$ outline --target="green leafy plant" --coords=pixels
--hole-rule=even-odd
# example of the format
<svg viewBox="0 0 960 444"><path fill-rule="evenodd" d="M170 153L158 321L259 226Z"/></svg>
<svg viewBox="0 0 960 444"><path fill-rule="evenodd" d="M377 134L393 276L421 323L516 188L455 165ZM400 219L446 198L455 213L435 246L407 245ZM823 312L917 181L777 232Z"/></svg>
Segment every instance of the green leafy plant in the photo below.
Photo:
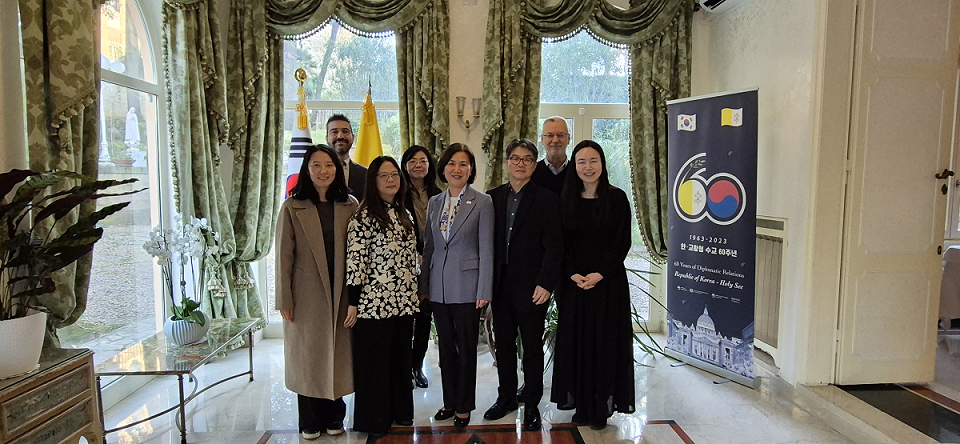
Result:
<svg viewBox="0 0 960 444"><path fill-rule="evenodd" d="M205 325L205 319L204 315L200 310L200 304L190 298L184 297L179 306L175 305L172 306L172 320L181 320L195 323L202 326Z"/></svg>
<svg viewBox="0 0 960 444"><path fill-rule="evenodd" d="M0 275L0 321L27 316L29 309L46 311L37 298L55 292L54 274L92 251L95 243L103 236L103 228L96 227L100 221L126 207L129 202L111 204L89 214L75 219L67 217L78 206L100 198L129 195L143 190L115 193L103 193L109 188L135 182L136 179L118 180L96 180L74 172L57 170L45 172L25 170L12 170L0 175ZM60 191L47 191L63 188L62 184L77 183L73 187ZM10 200L3 198L16 189Z"/></svg>
<svg viewBox="0 0 960 444"><path fill-rule="evenodd" d="M111 160L128 160L132 158L129 152L127 144L122 141L112 141L107 143L108 152Z"/></svg>

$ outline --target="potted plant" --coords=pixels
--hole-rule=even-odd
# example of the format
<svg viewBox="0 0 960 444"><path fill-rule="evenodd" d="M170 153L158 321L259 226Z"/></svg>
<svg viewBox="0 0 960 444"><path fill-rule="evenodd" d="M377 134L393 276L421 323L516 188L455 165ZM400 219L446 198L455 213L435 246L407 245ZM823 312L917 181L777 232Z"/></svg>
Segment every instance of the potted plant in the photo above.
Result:
<svg viewBox="0 0 960 444"><path fill-rule="evenodd" d="M161 267L165 293L170 297L172 315L165 320L163 330L167 340L178 347L200 341L209 329L207 315L200 310L199 300L204 288L218 296L226 293L218 273L220 250L219 245L220 235L207 224L206 219L191 218L190 222L184 224L179 214L174 216L174 228L163 229L158 226L152 230L150 239L142 246L150 255L155 257ZM174 258L179 266L179 278L180 300L179 306L174 297ZM187 285L188 274L193 284Z"/></svg>
<svg viewBox="0 0 960 444"><path fill-rule="evenodd" d="M55 292L53 274L91 252L104 230L96 226L98 222L127 206L129 201L108 205L88 215L74 219L66 217L81 204L104 197L132 194L142 190L120 193L102 193L106 189L136 181L136 179L98 181L76 173L67 171L36 172L27 170L13 170L0 175L0 275L0 379L31 371L38 365L46 324L46 310L39 301L38 297ZM47 192L66 181L77 181L77 185L62 191ZM5 198L16 187L16 191L9 200ZM50 232L60 233L51 237Z"/></svg>
<svg viewBox="0 0 960 444"><path fill-rule="evenodd" d="M122 141L117 140L108 142L107 147L110 158L112 163L119 167L132 167L134 160L130 154L128 145Z"/></svg>

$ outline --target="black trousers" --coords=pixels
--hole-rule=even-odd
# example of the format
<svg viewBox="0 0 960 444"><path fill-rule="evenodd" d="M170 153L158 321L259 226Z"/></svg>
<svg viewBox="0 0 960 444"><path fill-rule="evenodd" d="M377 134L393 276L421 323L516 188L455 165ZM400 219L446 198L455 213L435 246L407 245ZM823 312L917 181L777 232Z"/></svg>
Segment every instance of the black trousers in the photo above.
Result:
<svg viewBox="0 0 960 444"><path fill-rule="evenodd" d="M337 423L342 423L345 417L346 407L342 398L338 398L334 400L319 398L315 398L298 394L297 398L299 418L299 432L306 430L317 432L322 431Z"/></svg>
<svg viewBox="0 0 960 444"><path fill-rule="evenodd" d="M375 433L388 431L393 421L412 420L414 415L413 398L413 389L410 371L411 367L411 352L410 343L412 334L413 316L408 315L383 319L358 319L353 329L353 363L355 391L353 429L357 431Z"/></svg>
<svg viewBox="0 0 960 444"><path fill-rule="evenodd" d="M412 351L411 363L413 369L422 369L426 352L427 351L431 329L432 316L431 303L427 298L420 303L420 311L414 315Z"/></svg>
<svg viewBox="0 0 960 444"><path fill-rule="evenodd" d="M453 408L458 413L468 413L475 409L477 364L477 347L479 335L479 319L480 313L475 303L455 304L431 303L435 317L439 344L439 361L441 373L443 400L443 408L448 409Z"/></svg>
<svg viewBox="0 0 960 444"><path fill-rule="evenodd" d="M523 350L522 359L524 386L520 401L535 406L539 404L543 394L543 373L544 365L543 338L545 325L546 308L540 309L521 311L514 302L501 297L491 304L493 312L493 325L496 348L497 368L499 380L498 399L507 402L512 401L517 395L518 384L517 367L517 334L519 333ZM533 290L528 297L532 298ZM499 294L510 293L504 291Z"/></svg>

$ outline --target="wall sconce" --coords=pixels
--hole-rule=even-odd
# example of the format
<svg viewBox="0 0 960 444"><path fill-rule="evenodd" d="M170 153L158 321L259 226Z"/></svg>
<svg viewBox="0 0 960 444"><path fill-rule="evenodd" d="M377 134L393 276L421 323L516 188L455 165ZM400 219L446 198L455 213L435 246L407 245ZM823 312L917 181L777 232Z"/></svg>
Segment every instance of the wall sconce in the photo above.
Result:
<svg viewBox="0 0 960 444"><path fill-rule="evenodd" d="M464 119L466 97L462 96L456 96L456 109L458 120L468 134L474 129L475 129L480 117L481 102L481 98L473 98L472 102L473 122Z"/></svg>

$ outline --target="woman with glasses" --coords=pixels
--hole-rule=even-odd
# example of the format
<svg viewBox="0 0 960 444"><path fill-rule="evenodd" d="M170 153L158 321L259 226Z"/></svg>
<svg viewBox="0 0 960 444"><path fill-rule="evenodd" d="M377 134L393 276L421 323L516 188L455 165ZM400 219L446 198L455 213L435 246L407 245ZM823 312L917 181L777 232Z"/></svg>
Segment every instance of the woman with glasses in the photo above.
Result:
<svg viewBox="0 0 960 444"><path fill-rule="evenodd" d="M571 157L576 169L568 175L561 197L563 238L565 248L560 288L556 295L559 312L551 400L562 410L576 409L572 422L577 425L589 425L595 430L604 429L607 420L614 412L631 413L635 412L633 344L630 297L624 261L631 247L631 217L630 204L624 191L610 185L603 150L595 141L585 140L576 146Z"/></svg>
<svg viewBox="0 0 960 444"><path fill-rule="evenodd" d="M417 249L421 255L423 250L422 246L427 210L429 199L441 192L436 183L437 175L435 161L425 147L417 145L413 145L402 154L401 164L404 168L403 177L406 187L406 192L404 200L407 209L412 212L417 228ZM414 315L414 319L412 351L412 376L417 387L424 388L428 387L429 382L423 370L424 360L428 345L431 330L432 312L429 299L422 299L419 307L420 311Z"/></svg>
<svg viewBox="0 0 960 444"><path fill-rule="evenodd" d="M348 313L346 286L344 282L348 222L357 208L357 202L349 193L341 163L333 150L325 145L311 145L307 149L292 196L282 204L277 225L276 242L277 249L276 268L276 306L283 318L285 383L287 388L297 394L300 433L305 440L318 439L324 429L330 435L342 434L346 406L342 397L354 391L350 332L345 325Z"/></svg>
<svg viewBox="0 0 960 444"><path fill-rule="evenodd" d="M469 424L471 411L475 409L478 340L480 309L490 301L492 296L494 211L490 196L469 186L476 177L476 158L466 145L455 142L445 149L439 161L438 172L440 179L449 184L448 190L430 199L425 230L424 250L419 288L421 295L430 299L437 327L443 399L443 406L433 417L438 421L455 417L454 426L461 430Z"/></svg>
<svg viewBox="0 0 960 444"><path fill-rule="evenodd" d="M353 328L355 398L353 429L374 436L381 436L388 432L392 423L404 426L413 425L413 399L410 370L413 315L418 311L416 234L413 220L402 199L405 189L399 166L393 158L381 155L371 162L366 177L365 196L347 229L347 282L350 302L345 325Z"/></svg>

